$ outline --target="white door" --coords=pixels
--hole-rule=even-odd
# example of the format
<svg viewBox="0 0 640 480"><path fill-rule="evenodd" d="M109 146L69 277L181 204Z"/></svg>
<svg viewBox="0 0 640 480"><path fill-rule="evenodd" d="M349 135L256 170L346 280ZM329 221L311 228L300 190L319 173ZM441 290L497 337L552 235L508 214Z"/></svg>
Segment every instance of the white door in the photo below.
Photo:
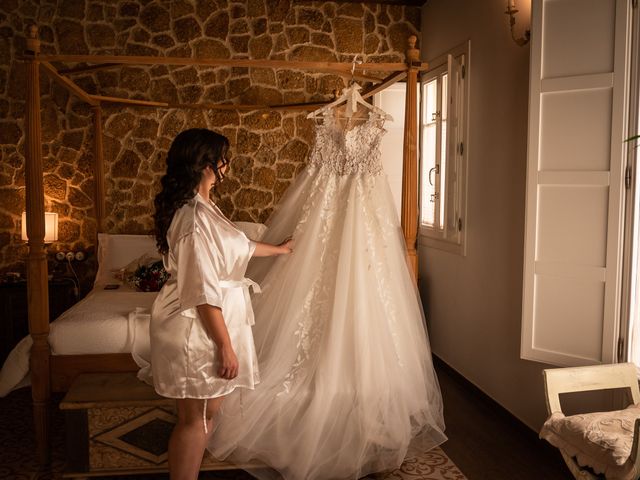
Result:
<svg viewBox="0 0 640 480"><path fill-rule="evenodd" d="M624 184L625 138L627 117L631 0L534 0L532 7L532 28L529 127L521 356L526 359L567 366L612 362L615 358L619 327Z"/></svg>

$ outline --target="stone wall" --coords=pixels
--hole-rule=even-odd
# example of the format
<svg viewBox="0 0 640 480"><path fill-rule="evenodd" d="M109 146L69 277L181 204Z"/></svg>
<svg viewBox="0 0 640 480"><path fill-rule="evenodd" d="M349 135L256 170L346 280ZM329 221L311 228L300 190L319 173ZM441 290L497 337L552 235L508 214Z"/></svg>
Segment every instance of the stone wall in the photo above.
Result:
<svg viewBox="0 0 640 480"><path fill-rule="evenodd" d="M25 207L23 126L25 87L23 67L17 58L24 50L24 33L29 23L38 23L43 53L141 55L334 61L351 61L356 53L367 62L403 61L408 36L419 32L420 8L369 4L322 2L297 2L292 0L104 1L74 0L3 0L0 4L0 214L0 270L22 270L26 246L20 240L21 213ZM233 147L230 173L215 195L218 205L233 220L264 221L297 172L305 165L314 133L303 113L272 111L241 113L233 111L106 107L103 112L107 199L107 231L114 233L144 233L152 229L153 199L163 172L166 152L175 134L188 127L207 127L227 135ZM330 99L333 91L345 85L341 77L329 74L308 74L302 71L253 68L131 66L76 75L71 78L89 93L184 103L207 102L274 103ZM60 213L60 239L50 250L93 249L95 230L93 218L92 110L45 77L41 82L45 198L47 210Z"/></svg>

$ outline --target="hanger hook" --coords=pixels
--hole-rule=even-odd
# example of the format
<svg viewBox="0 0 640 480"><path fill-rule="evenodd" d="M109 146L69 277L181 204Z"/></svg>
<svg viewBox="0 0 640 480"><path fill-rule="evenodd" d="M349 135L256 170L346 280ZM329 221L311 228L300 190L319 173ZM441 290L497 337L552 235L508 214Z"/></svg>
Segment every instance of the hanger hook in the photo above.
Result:
<svg viewBox="0 0 640 480"><path fill-rule="evenodd" d="M356 64L360 64L362 63L361 59L360 61L357 60L359 55L360 54L356 54L354 57L352 64L351 73L351 78L350 83L352 84L354 83L354 79Z"/></svg>

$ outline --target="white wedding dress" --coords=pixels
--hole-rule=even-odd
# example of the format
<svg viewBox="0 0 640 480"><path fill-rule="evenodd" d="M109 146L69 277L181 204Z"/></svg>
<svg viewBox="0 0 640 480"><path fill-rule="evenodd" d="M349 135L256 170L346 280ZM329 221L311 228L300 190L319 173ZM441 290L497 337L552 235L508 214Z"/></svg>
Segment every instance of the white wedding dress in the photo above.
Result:
<svg viewBox="0 0 640 480"><path fill-rule="evenodd" d="M225 399L209 449L215 457L241 465L254 460L272 468L249 471L258 478L297 480L355 479L373 472L395 469L402 463L410 443L424 452L445 441L441 394L434 370L419 296L405 259L405 244L380 157L380 143L383 133L383 117L373 111L365 122L345 131L330 113L316 131L316 140L307 168L299 174L270 219L263 241L277 243L294 232L294 253L276 258L252 260L246 275L260 283L264 292L253 297L255 317L254 335L262 381L255 391L236 391Z"/></svg>

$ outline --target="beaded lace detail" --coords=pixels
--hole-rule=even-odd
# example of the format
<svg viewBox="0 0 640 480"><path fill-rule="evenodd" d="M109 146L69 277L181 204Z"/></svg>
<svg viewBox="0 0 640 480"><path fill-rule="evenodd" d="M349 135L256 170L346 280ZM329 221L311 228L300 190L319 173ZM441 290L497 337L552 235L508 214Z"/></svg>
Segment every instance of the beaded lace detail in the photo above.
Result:
<svg viewBox="0 0 640 480"><path fill-rule="evenodd" d="M324 116L324 122L317 126L315 143L310 155L309 166L327 168L337 175L348 175L361 173L375 175L382 173L380 142L385 132L383 127L384 117L375 111L371 111L368 118L363 122L347 130L338 124L332 111Z"/></svg>

